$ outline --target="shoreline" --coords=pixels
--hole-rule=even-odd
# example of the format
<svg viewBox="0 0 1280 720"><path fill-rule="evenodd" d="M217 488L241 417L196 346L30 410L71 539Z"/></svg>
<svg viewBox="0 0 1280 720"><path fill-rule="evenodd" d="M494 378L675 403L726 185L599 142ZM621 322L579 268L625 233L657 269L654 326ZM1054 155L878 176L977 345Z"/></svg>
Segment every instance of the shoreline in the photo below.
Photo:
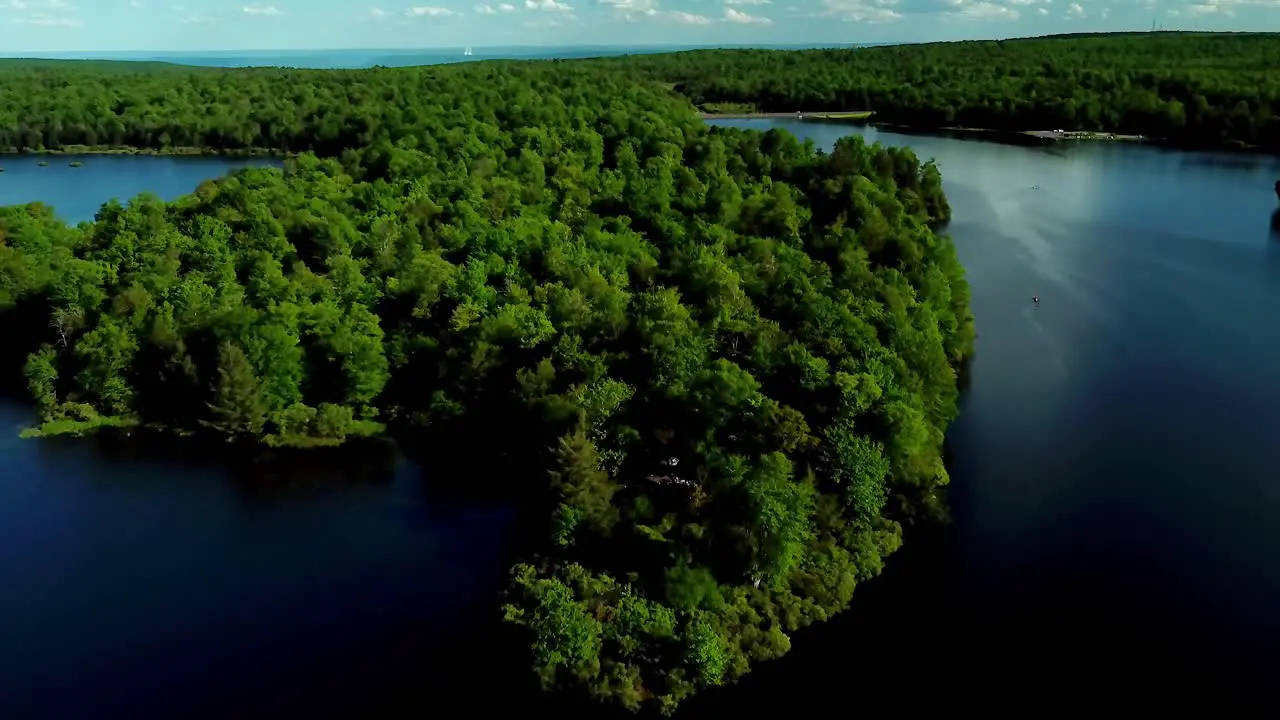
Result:
<svg viewBox="0 0 1280 720"><path fill-rule="evenodd" d="M297 156L297 152L284 152L262 148L230 149L218 149L195 147L147 148L132 146L90 146L70 145L57 148L27 149L23 148L0 148L0 158L9 157L20 157L94 155L133 155L183 157L263 157L287 158Z"/></svg>
<svg viewBox="0 0 1280 720"><path fill-rule="evenodd" d="M871 111L815 111L811 112L801 111L792 112L712 113L699 111L702 120L725 119L783 119L787 118L805 120L815 119L822 120L836 120L857 121L869 119L875 113Z"/></svg>
<svg viewBox="0 0 1280 720"><path fill-rule="evenodd" d="M859 122L871 126L895 131L932 134L945 133L984 135L1020 135L1043 140L1063 141L1159 142L1158 138L1104 131L1068 130L1010 130L956 126L927 127L888 122ZM790 112L715 113L699 112L703 120L727 119L732 120L759 119L834 120L855 122L868 120L874 116L874 111L796 111Z"/></svg>
<svg viewBox="0 0 1280 720"><path fill-rule="evenodd" d="M1117 133L1099 130L1020 130L955 126L932 127L886 122L868 122L874 111L735 113L708 113L699 111L702 120L796 119L802 121L827 120L843 121L898 133L939 136L969 136L975 138L1001 139L1051 143L1078 142L1117 142L1146 145L1188 152L1215 152L1237 154L1258 154L1280 156L1280 147L1256 146L1233 141L1223 142L1201 142L1193 140L1178 140L1153 136Z"/></svg>
<svg viewBox="0 0 1280 720"><path fill-rule="evenodd" d="M1117 133L1106 131L1071 130L1021 130L956 126L947 126L932 128L897 123L880 122L868 124L874 127L900 133L949 134L983 136L1019 137L1054 142L1116 142L1139 143L1160 143L1162 139L1141 135Z"/></svg>

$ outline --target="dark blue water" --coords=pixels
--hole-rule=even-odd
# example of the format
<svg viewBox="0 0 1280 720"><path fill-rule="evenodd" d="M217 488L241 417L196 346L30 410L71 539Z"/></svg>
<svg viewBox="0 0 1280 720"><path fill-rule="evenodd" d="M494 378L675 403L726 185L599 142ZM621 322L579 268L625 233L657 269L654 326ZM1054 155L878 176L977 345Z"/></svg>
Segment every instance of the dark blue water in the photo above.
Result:
<svg viewBox="0 0 1280 720"><path fill-rule="evenodd" d="M894 134L856 127L789 121L734 121L727 124L760 129L782 127L828 147L839 135L861 134L938 159L955 216L950 231L969 274L979 337L961 417L950 434L954 526L940 541L922 541L895 560L880 587L869 586L854 614L814 644L851 657L847 664L797 662L779 673L796 692L818 694L855 675L912 705L1008 709L1046 706L1182 708L1188 701L1253 711L1273 701L1269 683L1280 666L1280 378L1280 240L1272 235L1280 161L1269 157L1192 154L1114 144L1026 147ZM770 682L763 672L753 692L765 696Z"/></svg>

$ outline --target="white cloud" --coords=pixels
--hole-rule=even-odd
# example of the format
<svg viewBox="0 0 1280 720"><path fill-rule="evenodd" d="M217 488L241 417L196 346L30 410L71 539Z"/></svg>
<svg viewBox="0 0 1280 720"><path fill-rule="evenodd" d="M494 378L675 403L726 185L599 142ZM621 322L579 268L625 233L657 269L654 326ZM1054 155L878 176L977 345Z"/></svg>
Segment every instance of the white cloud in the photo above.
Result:
<svg viewBox="0 0 1280 720"><path fill-rule="evenodd" d="M1004 5L986 0L948 0L947 4L956 9L946 12L948 16L962 19L979 20L1016 20L1021 15L1018 11Z"/></svg>
<svg viewBox="0 0 1280 720"><path fill-rule="evenodd" d="M772 4L772 0L723 0L724 4L729 5L747 5L756 6Z"/></svg>
<svg viewBox="0 0 1280 720"><path fill-rule="evenodd" d="M491 5L485 4L477 5L474 9L476 13L484 15L491 15L496 14L497 11Z"/></svg>
<svg viewBox="0 0 1280 720"><path fill-rule="evenodd" d="M76 27L80 27L82 24L79 18L55 16L43 13L33 13L28 15L12 18L12 23L42 27L63 27L67 28Z"/></svg>
<svg viewBox="0 0 1280 720"><path fill-rule="evenodd" d="M821 17L837 17L845 21L870 24L890 22L901 19L903 15L889 7L896 4L896 0L823 0L824 11L818 14Z"/></svg>
<svg viewBox="0 0 1280 720"><path fill-rule="evenodd" d="M377 20L383 19L388 16L388 12L378 7L373 7L366 13L365 17Z"/></svg>
<svg viewBox="0 0 1280 720"><path fill-rule="evenodd" d="M1086 12L1082 5L1077 2L1073 2L1068 5L1064 16L1070 19L1077 19L1086 17Z"/></svg>
<svg viewBox="0 0 1280 720"><path fill-rule="evenodd" d="M1048 14L1049 10L1044 7L1040 7L1036 9L1037 14L1043 16Z"/></svg>
<svg viewBox="0 0 1280 720"><path fill-rule="evenodd" d="M724 19L728 22L740 24L754 24L767 25L772 24L772 20L765 17L751 15L734 9L730 7L726 7L724 11Z"/></svg>
<svg viewBox="0 0 1280 720"><path fill-rule="evenodd" d="M242 7L242 13L252 16L282 16L284 13L274 6L264 6L252 5Z"/></svg>
<svg viewBox="0 0 1280 720"><path fill-rule="evenodd" d="M76 15L77 8L64 0L0 0L0 7L19 12L19 14L10 18L10 23L39 27L80 27L83 23Z"/></svg>
<svg viewBox="0 0 1280 720"><path fill-rule="evenodd" d="M676 22L681 24L692 25L706 25L711 24L712 19L704 15L690 13L679 11L671 11L665 14Z"/></svg>
<svg viewBox="0 0 1280 720"><path fill-rule="evenodd" d="M1221 15L1230 17L1234 15L1236 9L1244 7L1280 8L1280 0L1200 0L1202 1L1185 5L1182 9L1182 13L1191 16ZM1170 14L1178 15L1178 11L1170 11Z"/></svg>
<svg viewBox="0 0 1280 720"><path fill-rule="evenodd" d="M456 16L460 14L456 11L446 8L435 6L419 6L407 9L405 14L411 17L443 17Z"/></svg>
<svg viewBox="0 0 1280 720"><path fill-rule="evenodd" d="M20 11L44 11L75 10L76 8L64 0L0 0L0 8L5 8Z"/></svg>
<svg viewBox="0 0 1280 720"><path fill-rule="evenodd" d="M656 0L599 0L600 4L611 7L621 14L625 20L634 22L639 16L655 16L659 13Z"/></svg>
<svg viewBox="0 0 1280 720"><path fill-rule="evenodd" d="M525 0L524 4L526 8L533 10L541 10L557 12L571 12L573 7L557 0Z"/></svg>
<svg viewBox="0 0 1280 720"><path fill-rule="evenodd" d="M130 0L130 7L135 8L143 8L143 3L139 0Z"/></svg>
<svg viewBox="0 0 1280 720"><path fill-rule="evenodd" d="M497 6L500 11L505 12L513 12L517 10L516 6L508 3L502 3Z"/></svg>

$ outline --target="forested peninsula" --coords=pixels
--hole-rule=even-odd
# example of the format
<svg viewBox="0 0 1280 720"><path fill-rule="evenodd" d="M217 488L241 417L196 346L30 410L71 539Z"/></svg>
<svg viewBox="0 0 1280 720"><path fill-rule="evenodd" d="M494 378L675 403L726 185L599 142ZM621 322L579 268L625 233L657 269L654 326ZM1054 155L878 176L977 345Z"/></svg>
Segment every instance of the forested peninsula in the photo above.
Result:
<svg viewBox="0 0 1280 720"><path fill-rule="evenodd" d="M902 522L938 506L944 430L957 413L957 371L972 349L973 327L962 269L948 238L936 232L951 216L937 168L908 151L843 140L826 153L789 135L707 127L692 100L816 105L804 91L840 107L867 99L878 114L921 105L925 89L973 111L1047 107L1061 98L1019 94L1032 77L1050 76L1047 54L1000 90L988 56L1004 52L997 43L867 51L764 53L743 51L564 62L499 62L370 71L223 70L89 63L12 63L0 66L0 146L16 150L107 149L270 151L291 156L284 169L243 169L168 204L150 195L105 205L93 222L70 228L41 204L0 209L0 311L8 336L0 355L0 381L25 383L49 433L134 424L278 446L333 445L355 436L387 435L420 452L472 456L474 472L452 482L535 489L526 509L540 519L542 541L514 568L502 611L528 644L533 671L543 683L628 708L671 709L699 688L730 682L789 648L788 633L839 612L900 542ZM1115 58L1086 41L1060 58L1104 58L1063 72L1096 79L1081 92L1086 105L1166 75L1079 69ZM1228 71L1192 72L1190 60L1180 72L1228 85ZM1187 47L1253 42L1246 38L1189 39Z"/></svg>

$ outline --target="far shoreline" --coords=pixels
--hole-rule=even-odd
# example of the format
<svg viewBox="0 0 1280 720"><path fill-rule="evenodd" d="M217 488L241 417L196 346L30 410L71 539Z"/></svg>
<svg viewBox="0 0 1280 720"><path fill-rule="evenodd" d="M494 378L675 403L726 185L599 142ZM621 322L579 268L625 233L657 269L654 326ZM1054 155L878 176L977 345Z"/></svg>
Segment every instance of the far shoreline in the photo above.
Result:
<svg viewBox="0 0 1280 720"><path fill-rule="evenodd" d="M897 133L950 137L965 136L977 139L1038 141L1046 143L1087 142L1116 142L1145 145L1189 152L1216 152L1236 154L1256 154L1280 156L1280 147L1272 148L1235 142L1209 142L1183 141L1144 135L1125 134L1099 130L1020 130L955 126L934 127L885 122L871 122L874 111L835 111L797 112L711 113L698 111L703 121L722 120L794 119L802 122L835 121L868 126Z"/></svg>
<svg viewBox="0 0 1280 720"><path fill-rule="evenodd" d="M262 157L282 159L294 157L300 153L258 148L218 149L186 146L163 148L147 148L132 146L113 146L105 145L93 146L69 145L64 147L35 149L27 148L0 148L0 157L99 155L130 155L188 157L220 157L225 158Z"/></svg>

